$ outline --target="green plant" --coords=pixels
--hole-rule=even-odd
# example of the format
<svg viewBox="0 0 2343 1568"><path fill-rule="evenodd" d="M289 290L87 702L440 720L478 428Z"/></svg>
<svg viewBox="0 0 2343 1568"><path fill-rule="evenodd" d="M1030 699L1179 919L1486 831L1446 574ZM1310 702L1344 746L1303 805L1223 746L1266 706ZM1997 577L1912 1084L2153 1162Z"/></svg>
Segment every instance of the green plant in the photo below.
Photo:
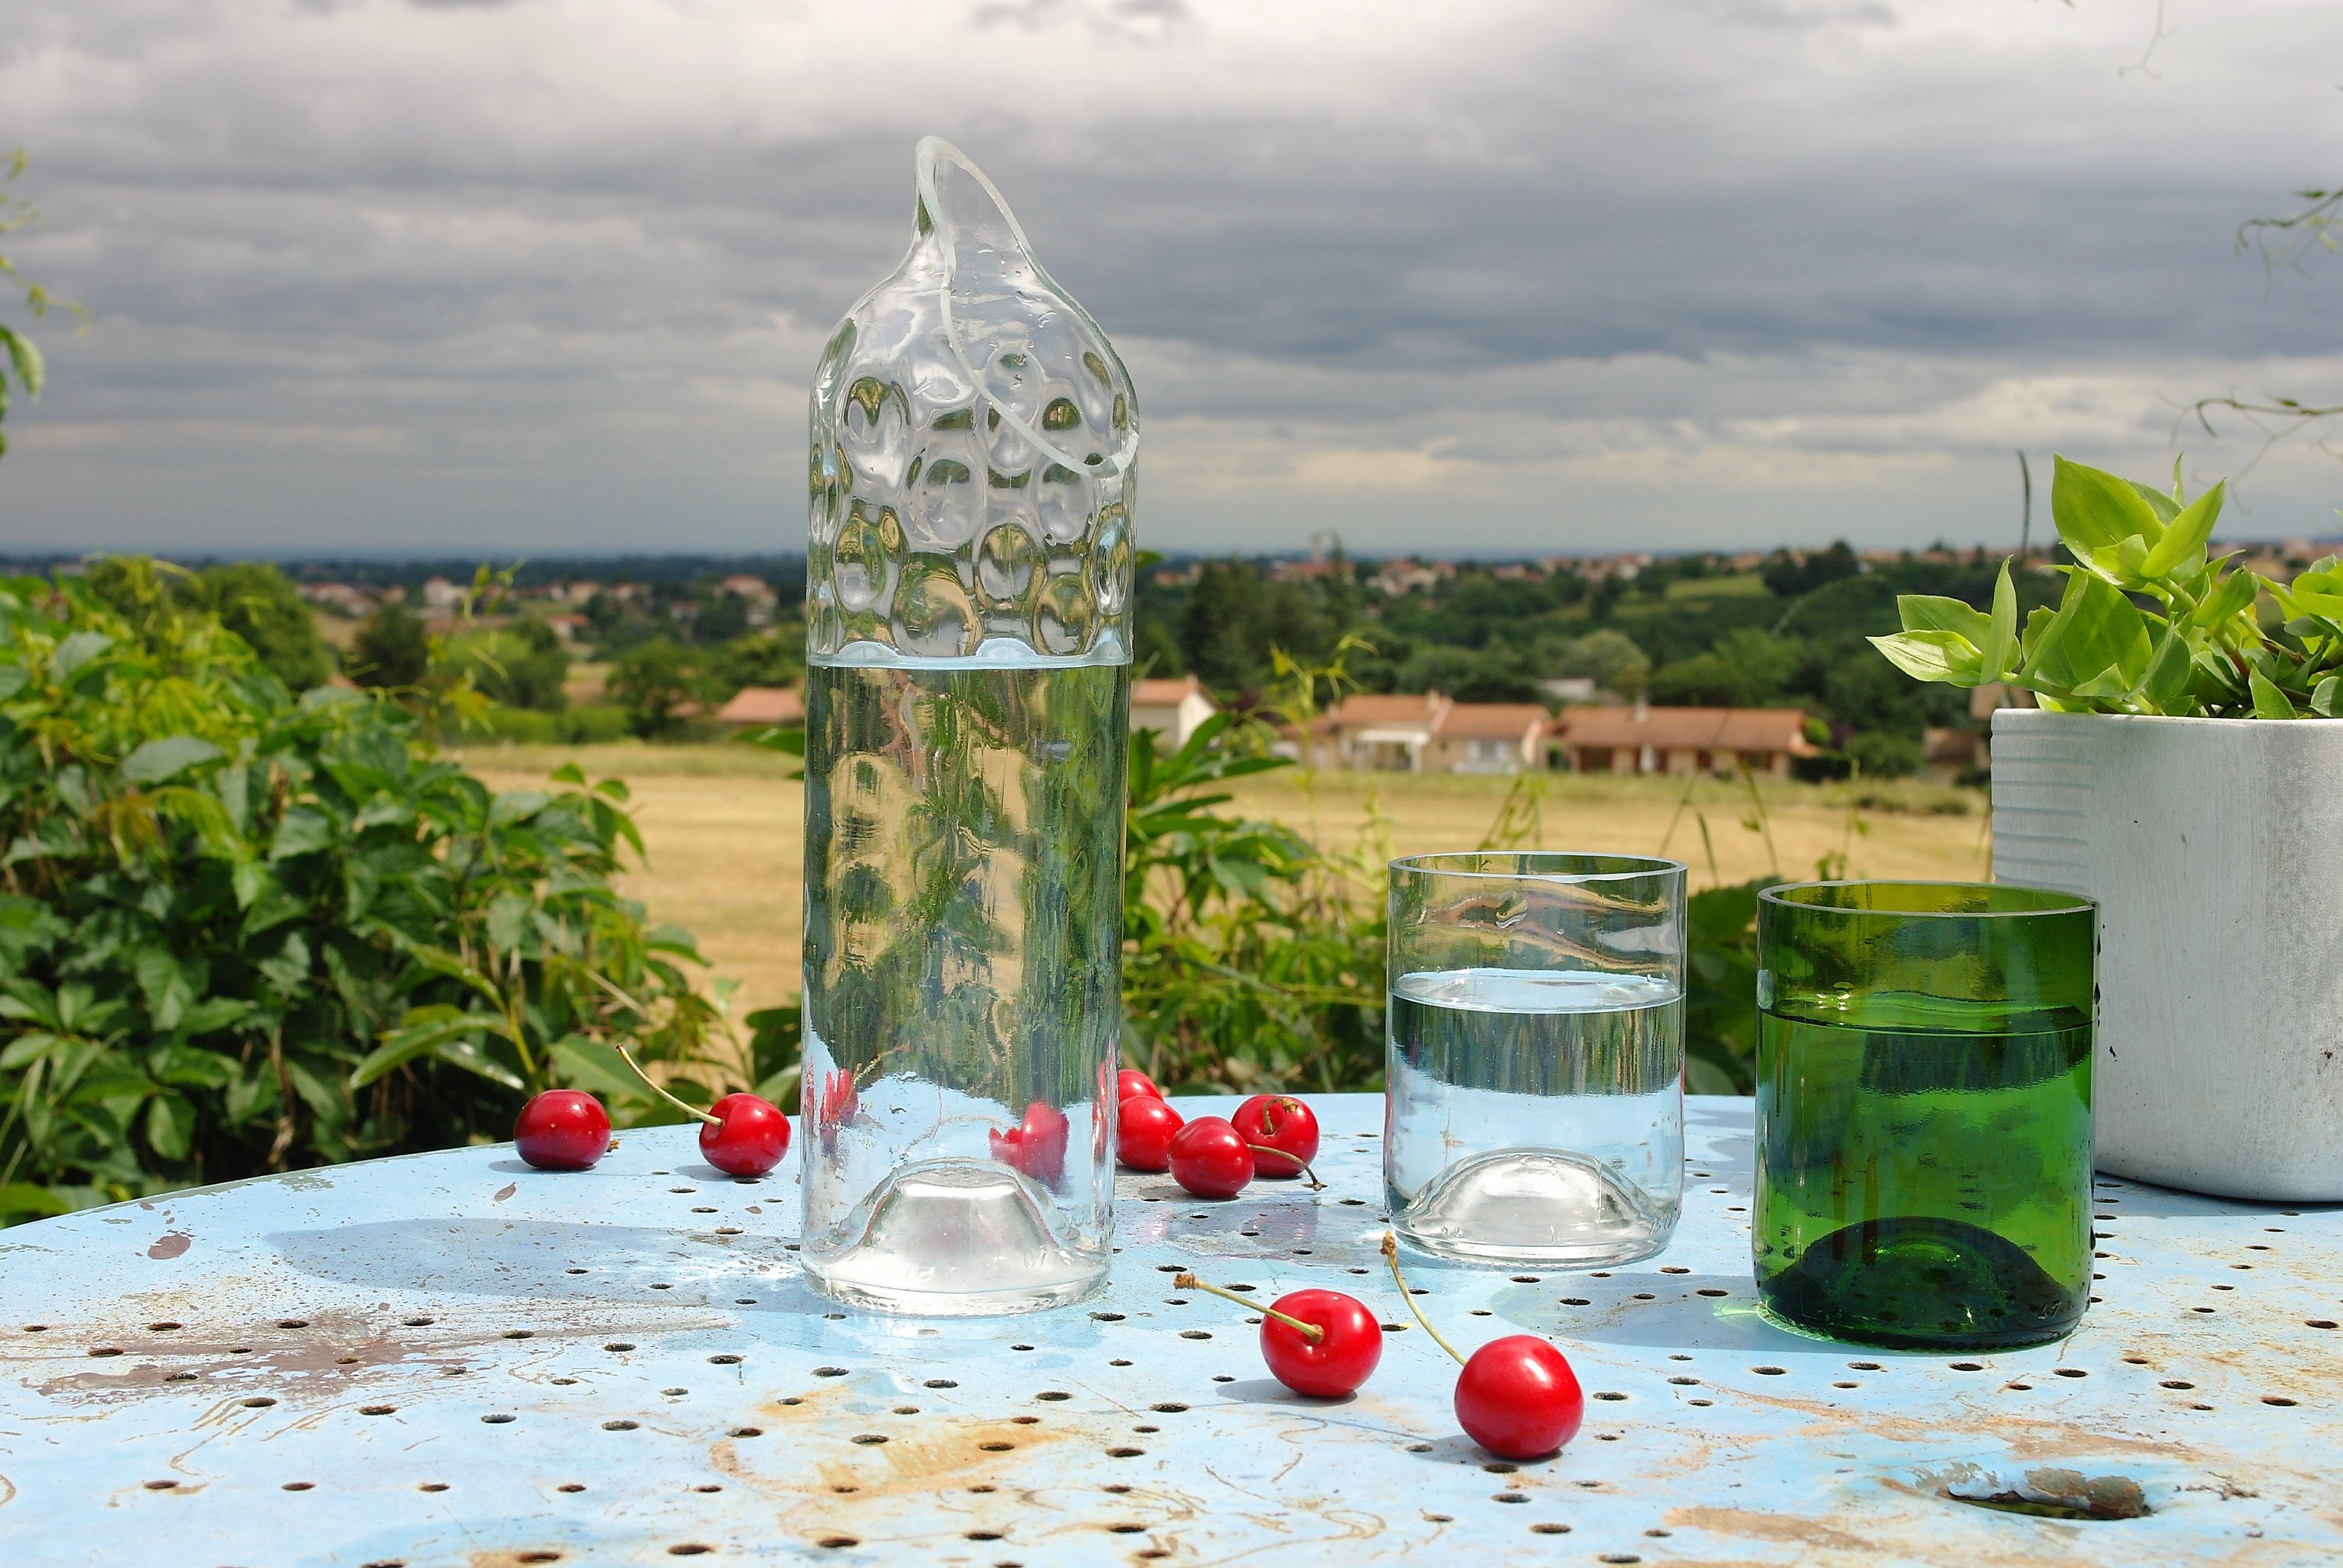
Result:
<svg viewBox="0 0 2343 1568"><path fill-rule="evenodd" d="M1956 599L1926 596L1899 598L1903 632L1870 639L1893 663L1917 679L1969 687L1998 680L2033 691L2045 709L2067 711L2275 719L2343 716L2343 558L2326 557L2287 585L2244 569L2226 570L2231 558L2206 555L2225 495L2220 484L2189 502L2177 479L2170 494L2059 457L2053 489L2053 518L2074 561L2058 609L2035 609L2021 630L2009 566L2002 567L1989 614ZM2265 624L2257 609L2265 598L2277 608L2273 624Z"/></svg>
<svg viewBox="0 0 2343 1568"><path fill-rule="evenodd" d="M478 629L448 639L443 657L469 678L491 701L505 707L558 713L568 707L564 684L570 662L557 633L541 619L527 616L508 626Z"/></svg>
<svg viewBox="0 0 2343 1568"><path fill-rule="evenodd" d="M682 646L662 637L631 647L616 658L607 689L611 700L628 712L636 735L652 740L675 734L682 726L686 708L705 697L709 673L706 651Z"/></svg>
<svg viewBox="0 0 2343 1568"><path fill-rule="evenodd" d="M431 657L430 640L422 620L402 604L387 603L379 606L361 625L355 637L347 664L351 677L357 684L371 689L394 690L420 686L428 672Z"/></svg>
<svg viewBox="0 0 2343 1568"><path fill-rule="evenodd" d="M293 581L271 562L247 561L216 565L191 573L159 562L152 567L177 605L215 615L225 628L239 637L274 674L296 693L327 682L335 670L333 653L317 633L314 618ZM149 611L132 578L132 563L118 558L95 562L87 575L93 587L115 608L136 624Z"/></svg>
<svg viewBox="0 0 2343 1568"><path fill-rule="evenodd" d="M45 383L45 361L34 342L22 332L0 321L0 420L5 420L9 409L11 372L27 397L37 401ZM19 149L0 159L0 236L38 223L40 216L37 206L7 195L5 186L22 176L27 162L25 153ZM57 299L41 286L23 277L7 256L0 253L0 281L22 289L23 302L35 320L45 317L50 308L60 306L85 322L87 315L79 305ZM6 453L5 431L0 431L0 457Z"/></svg>
<svg viewBox="0 0 2343 1568"><path fill-rule="evenodd" d="M620 1121L666 1119L615 1058L619 1039L668 1065L670 1088L706 1100L731 1052L719 1002L695 990L688 969L701 962L683 932L653 930L612 885L625 849L641 851L622 785L564 769L547 789L498 793L430 749L416 716L388 699L324 687L297 699L215 615L176 600L148 564L129 561L119 577L135 618L80 580L0 579L0 1220L23 1218L267 1171L503 1136L527 1093L558 1083L603 1093Z"/></svg>
<svg viewBox="0 0 2343 1568"><path fill-rule="evenodd" d="M1223 815L1229 781L1292 764L1258 749L1259 735L1224 713L1201 724L1176 753L1160 755L1152 730L1131 736L1125 869L1124 1051L1166 1088L1246 1091L1297 1087L1330 1090L1381 1087L1383 927L1379 893L1363 898L1354 869L1331 860L1289 827Z"/></svg>

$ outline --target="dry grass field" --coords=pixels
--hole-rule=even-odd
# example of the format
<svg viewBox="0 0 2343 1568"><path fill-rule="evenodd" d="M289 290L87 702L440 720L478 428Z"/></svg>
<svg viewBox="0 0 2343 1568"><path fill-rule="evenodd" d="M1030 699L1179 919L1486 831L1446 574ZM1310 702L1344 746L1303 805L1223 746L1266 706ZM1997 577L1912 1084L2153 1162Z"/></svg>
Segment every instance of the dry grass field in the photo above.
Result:
<svg viewBox="0 0 2343 1568"><path fill-rule="evenodd" d="M466 760L497 789L539 787L549 770L573 758L594 778L618 776L630 785L650 860L625 881L656 918L692 930L719 976L741 980L739 1011L795 997L800 920L802 785L785 777L789 760L744 747L617 745L568 748L507 746L472 749ZM1771 872L1810 877L1823 856L1842 854L1854 876L1982 879L1990 874L1983 796L1913 782L1860 786L1765 785L1762 827L1744 785L1681 780L1564 776L1544 779L1537 847L1670 855L1692 866L1694 889ZM1489 777L1320 773L1311 789L1290 769L1244 782L1235 809L1288 823L1333 851L1368 857L1473 848L1485 839L1511 781Z"/></svg>

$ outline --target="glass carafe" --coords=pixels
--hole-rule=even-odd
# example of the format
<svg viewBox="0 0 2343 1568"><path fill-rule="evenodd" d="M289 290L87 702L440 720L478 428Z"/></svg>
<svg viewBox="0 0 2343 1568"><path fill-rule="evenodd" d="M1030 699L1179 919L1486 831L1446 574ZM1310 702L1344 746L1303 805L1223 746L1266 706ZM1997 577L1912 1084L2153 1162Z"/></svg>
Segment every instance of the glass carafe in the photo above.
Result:
<svg viewBox="0 0 2343 1568"><path fill-rule="evenodd" d="M1101 330L1041 268L1000 194L956 147L931 137L918 146L915 238L899 269L858 303L827 345L812 387L805 889L802 1261L811 1282L838 1300L880 1311L943 1315L1021 1312L1079 1299L1102 1282L1111 1255L1115 1045L1119 1021L1136 407L1127 373Z"/></svg>

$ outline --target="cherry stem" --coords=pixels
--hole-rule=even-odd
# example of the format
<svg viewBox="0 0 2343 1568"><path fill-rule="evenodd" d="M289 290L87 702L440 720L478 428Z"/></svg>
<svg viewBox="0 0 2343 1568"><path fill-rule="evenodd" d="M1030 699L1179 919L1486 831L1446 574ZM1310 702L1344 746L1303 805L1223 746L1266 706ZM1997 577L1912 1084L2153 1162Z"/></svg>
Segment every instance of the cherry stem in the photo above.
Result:
<svg viewBox="0 0 2343 1568"><path fill-rule="evenodd" d="M1420 1326L1448 1353L1462 1366L1467 1361L1432 1324L1417 1306L1401 1271L1395 1238L1392 1232L1387 1231L1383 1239L1382 1251L1388 1262L1403 1301Z"/></svg>
<svg viewBox="0 0 2343 1568"><path fill-rule="evenodd" d="M1322 1326L1309 1323L1285 1313L1252 1302L1243 1295L1203 1282L1192 1273L1183 1272L1174 1277L1174 1288L1202 1291L1260 1312L1291 1327L1314 1344L1322 1341L1326 1332Z"/></svg>
<svg viewBox="0 0 2343 1568"><path fill-rule="evenodd" d="M1255 1154L1264 1154L1292 1161L1305 1177L1309 1187L1314 1191L1323 1191L1326 1185L1315 1176L1314 1171L1307 1162L1288 1151L1280 1149L1247 1143L1246 1147Z"/></svg>
<svg viewBox="0 0 2343 1568"><path fill-rule="evenodd" d="M622 1043L616 1047L618 1053L640 1081L657 1095L687 1114L710 1126L721 1126L721 1119L696 1108L682 1101L653 1081L631 1055L628 1046Z"/></svg>

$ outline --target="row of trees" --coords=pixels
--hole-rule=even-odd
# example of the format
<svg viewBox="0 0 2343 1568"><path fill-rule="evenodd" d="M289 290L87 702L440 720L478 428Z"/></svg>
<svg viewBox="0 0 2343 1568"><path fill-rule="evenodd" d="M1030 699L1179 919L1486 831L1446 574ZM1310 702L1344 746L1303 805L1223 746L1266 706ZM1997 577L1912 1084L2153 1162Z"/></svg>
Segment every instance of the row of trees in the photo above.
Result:
<svg viewBox="0 0 2343 1568"><path fill-rule="evenodd" d="M1204 564L1192 582L1142 580L1138 648L1151 674L1193 673L1224 699L1246 707L1274 680L1273 649L1306 662L1323 660L1347 636L1367 646L1349 656L1350 675L1364 691L1443 691L1467 701L1551 701L1544 681L1582 678L1614 694L1674 705L1804 708L1828 726L1846 754L1873 775L1916 770L1926 727L1968 723L1961 694L1909 681L1862 641L1898 628L1898 594L1939 594L1989 606L1996 563L1979 552L1966 559L1906 558L1867 570L1843 541L1824 551L1771 556L1755 579L1723 576L1714 559L1694 556L1654 563L1631 580L1614 576L1594 586L1572 573L1504 577L1470 567L1439 587L1391 598L1365 591L1359 570L1342 560L1320 577L1280 576L1239 558ZM2020 588L2026 608L2055 602L2059 578L2028 572Z"/></svg>

